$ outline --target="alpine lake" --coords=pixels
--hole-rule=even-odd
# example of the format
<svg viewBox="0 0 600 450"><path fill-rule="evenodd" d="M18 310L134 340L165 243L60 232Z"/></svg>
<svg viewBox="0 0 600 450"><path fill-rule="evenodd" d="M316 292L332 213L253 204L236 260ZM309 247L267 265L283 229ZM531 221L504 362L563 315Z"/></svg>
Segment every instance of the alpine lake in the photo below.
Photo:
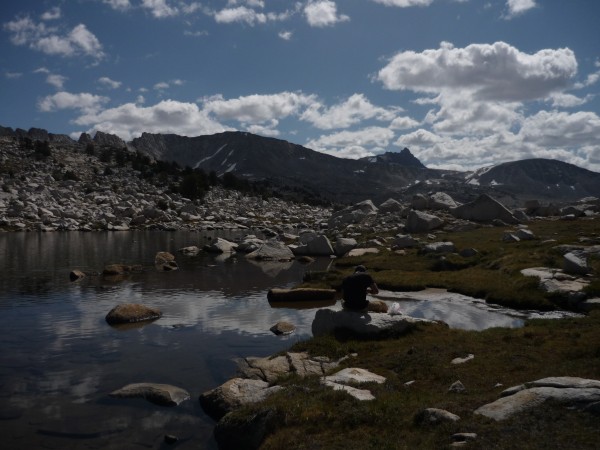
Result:
<svg viewBox="0 0 600 450"><path fill-rule="evenodd" d="M165 441L165 434L178 437L176 448L217 449L213 435L214 421L204 413L197 399L201 393L221 385L236 374L236 358L266 356L282 351L298 341L309 339L316 309L323 307L340 309L340 302L320 304L270 304L267 299L268 289L292 287L300 283L306 271L325 271L335 260L319 257L311 264L249 261L241 254L216 255L203 252L190 256L177 251L192 244L201 247L217 237L234 240L250 232L224 231L170 232L161 231L18 233L0 233L0 247L4 256L0 286L0 429L3 449L101 449L174 448ZM412 316L441 320L456 328L521 327L525 318L509 311L491 310L475 299L441 292L397 293L384 291L377 297L391 304L398 301L403 312ZM161 407L141 399L110 398L109 393L128 384L141 382L164 383L181 387L189 392L192 398L175 407ZM106 313L120 303L139 303L161 309L163 316L157 321L114 327L105 322ZM141 264L144 270L116 278L101 275L104 266L112 263ZM153 259L160 250L174 253L179 269L171 272L158 272ZM280 320L296 325L295 333L278 337L269 329ZM74 268L92 274L73 283L68 276Z"/></svg>

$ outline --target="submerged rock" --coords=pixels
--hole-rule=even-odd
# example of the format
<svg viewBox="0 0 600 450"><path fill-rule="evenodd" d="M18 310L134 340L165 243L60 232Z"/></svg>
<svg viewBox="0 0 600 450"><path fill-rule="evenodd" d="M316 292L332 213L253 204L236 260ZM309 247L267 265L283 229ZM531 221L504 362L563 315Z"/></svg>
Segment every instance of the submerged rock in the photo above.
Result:
<svg viewBox="0 0 600 450"><path fill-rule="evenodd" d="M113 397L124 398L143 398L155 404L162 406L175 406L186 400L190 399L190 394L185 390L178 387L166 384L146 383L134 383L123 387L108 394Z"/></svg>

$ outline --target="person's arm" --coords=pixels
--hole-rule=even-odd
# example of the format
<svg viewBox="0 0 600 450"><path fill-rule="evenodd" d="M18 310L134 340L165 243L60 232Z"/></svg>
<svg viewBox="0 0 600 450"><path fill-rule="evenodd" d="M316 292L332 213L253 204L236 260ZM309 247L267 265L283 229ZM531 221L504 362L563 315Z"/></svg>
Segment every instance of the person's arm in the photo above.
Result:
<svg viewBox="0 0 600 450"><path fill-rule="evenodd" d="M375 282L374 282L370 285L369 290L369 292L372 294L378 294L379 292L378 286L377 286Z"/></svg>

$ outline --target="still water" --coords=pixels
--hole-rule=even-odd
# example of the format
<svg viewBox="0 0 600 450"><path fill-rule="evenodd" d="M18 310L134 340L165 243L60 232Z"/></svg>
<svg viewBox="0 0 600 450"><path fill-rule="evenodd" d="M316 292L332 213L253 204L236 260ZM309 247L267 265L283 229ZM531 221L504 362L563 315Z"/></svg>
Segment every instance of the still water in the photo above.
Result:
<svg viewBox="0 0 600 450"><path fill-rule="evenodd" d="M295 342L310 337L315 308L272 307L267 300L268 289L275 287L289 287L299 283L307 270L326 270L332 261L324 257L307 266L294 261L287 263L250 262L242 256L228 257L210 255L186 256L176 250L191 245L202 246L216 237L236 238L232 233L155 232L58 233L5 233L0 236L0 250L4 256L0 279L0 447L14 449L88 449L174 448L163 441L166 433L180 438L175 448L217 449L212 434L214 422L203 413L197 400L200 393L218 386L236 374L235 357L266 356L288 348ZM402 298L401 303L405 312L416 316L446 320L453 326L476 329L492 326L520 326L519 320L503 315L492 317L476 308L464 309L462 305L426 307L423 298ZM186 389L193 398L174 408L163 408L139 399L113 399L107 394L127 384L137 382L167 383ZM104 321L107 312L119 303L140 303L159 308L165 316L155 322L128 328L113 328ZM69 271L101 272L108 263L142 264L145 270L115 281L101 276L90 276L76 282L69 281ZM180 270L172 272L158 272L153 266L154 256L160 250L175 254ZM285 337L276 336L268 329L282 319L297 325L296 333ZM399 299L390 294L388 304Z"/></svg>

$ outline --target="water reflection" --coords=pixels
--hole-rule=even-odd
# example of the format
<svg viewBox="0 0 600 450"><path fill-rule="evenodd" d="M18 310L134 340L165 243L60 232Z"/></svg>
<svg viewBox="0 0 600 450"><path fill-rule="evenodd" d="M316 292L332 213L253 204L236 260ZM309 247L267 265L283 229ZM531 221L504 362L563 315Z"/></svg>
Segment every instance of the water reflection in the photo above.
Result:
<svg viewBox="0 0 600 450"><path fill-rule="evenodd" d="M524 325L523 314L513 310L501 308L491 309L484 301L475 299L459 294L451 293L441 289L427 289L419 292L397 292L383 291L376 297L383 300L390 304L397 300L403 313L414 317L443 321L453 328L469 330L481 330L493 327L501 327L516 328Z"/></svg>
<svg viewBox="0 0 600 450"><path fill-rule="evenodd" d="M270 355L290 347L293 342L310 337L315 310L322 307L340 308L339 302L320 302L312 304L268 304L267 293L270 288L287 288L301 281L306 271L325 271L332 262L327 258L319 259L307 266L294 262L251 262L242 255L184 255L176 250L192 245L200 247L220 233L208 236L187 232L117 232L113 233L6 233L0 236L0 247L5 255L0 280L0 381L0 430L6 448L78 448L84 440L90 447L124 449L139 447L160 448L164 434L175 434L195 448L216 449L212 434L213 421L203 413L196 399L199 394L221 384L235 374L234 358ZM453 326L479 329L493 317L494 326L518 326L518 319L495 312L484 311L469 300L413 293L407 301L406 294L384 293L388 304L398 300L406 314L444 320ZM192 394L193 399L167 411L142 400L109 398L108 393L131 382L152 382L172 384L183 388ZM159 320L122 329L109 326L105 321L106 314L119 303L140 303L161 309L163 315ZM101 276L89 276L76 282L69 281L69 272L74 269L98 273L109 263L142 264L143 271L114 279ZM157 272L154 266L154 256L159 251L168 251L176 255L179 271ZM288 321L296 326L295 334L276 337L269 329L278 321ZM240 237L221 233L226 239Z"/></svg>

